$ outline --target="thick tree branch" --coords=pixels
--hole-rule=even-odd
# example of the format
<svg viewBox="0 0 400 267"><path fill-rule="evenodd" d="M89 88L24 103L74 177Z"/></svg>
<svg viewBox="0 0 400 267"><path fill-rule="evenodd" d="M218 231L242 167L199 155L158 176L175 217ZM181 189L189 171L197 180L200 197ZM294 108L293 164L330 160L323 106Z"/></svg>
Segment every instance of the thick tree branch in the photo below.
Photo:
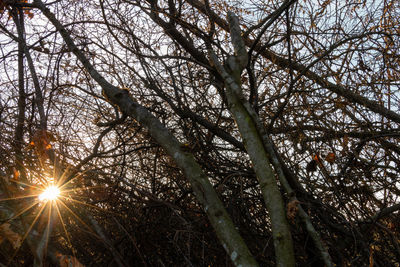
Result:
<svg viewBox="0 0 400 267"><path fill-rule="evenodd" d="M226 88L226 94L228 102L228 106L237 124L243 140L246 150L249 155L253 165L254 170L258 179L265 202L268 209L271 220L272 232L274 242L276 261L276 266L294 266L295 262L292 240L290 231L286 216L283 200L277 185L274 172L271 167L267 152L264 148L262 137L252 114L249 110L251 108L249 103L243 104L247 101L243 100L241 89L240 74L247 64L247 53L242 43L241 34L237 19L231 12L228 16L231 26L231 38L236 52L236 56L230 56L225 66L222 65L213 51L209 51L212 65L216 68L220 75L224 80Z"/></svg>

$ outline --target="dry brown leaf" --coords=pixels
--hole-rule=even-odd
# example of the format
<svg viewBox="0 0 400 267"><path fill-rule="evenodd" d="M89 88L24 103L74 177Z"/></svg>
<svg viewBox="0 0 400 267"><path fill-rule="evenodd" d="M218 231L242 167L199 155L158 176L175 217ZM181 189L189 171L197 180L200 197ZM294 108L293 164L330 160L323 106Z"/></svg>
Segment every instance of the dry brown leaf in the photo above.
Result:
<svg viewBox="0 0 400 267"><path fill-rule="evenodd" d="M13 168L13 173L14 177L13 177L15 181L19 180L20 173L14 166Z"/></svg>
<svg viewBox="0 0 400 267"><path fill-rule="evenodd" d="M35 152L36 152L38 156L47 158L47 151L51 149L52 147L53 146L49 143L55 141L56 139L53 133L50 132L45 130L39 130L34 134L30 143L29 144L28 148L35 148Z"/></svg>
<svg viewBox="0 0 400 267"><path fill-rule="evenodd" d="M329 152L325 158L326 161L331 164L334 163L336 157L335 153L331 152L330 153Z"/></svg>
<svg viewBox="0 0 400 267"><path fill-rule="evenodd" d="M1 232L0 239L1 237L0 242L1 243L5 237L9 242L10 242L14 249L16 249L20 247L22 242L22 238L19 234L14 232L10 227L10 225L9 223L5 223L1 225L0 226L0 234Z"/></svg>
<svg viewBox="0 0 400 267"><path fill-rule="evenodd" d="M70 255L65 255L58 253L57 254L57 258L59 261L59 266L62 267L85 267L84 265L79 262L77 258Z"/></svg>

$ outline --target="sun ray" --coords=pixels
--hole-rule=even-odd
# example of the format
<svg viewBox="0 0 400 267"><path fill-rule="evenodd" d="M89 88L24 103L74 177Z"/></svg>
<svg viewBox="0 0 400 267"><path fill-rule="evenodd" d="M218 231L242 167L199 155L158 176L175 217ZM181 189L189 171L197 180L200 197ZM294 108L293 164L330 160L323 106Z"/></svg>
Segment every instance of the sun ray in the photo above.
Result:
<svg viewBox="0 0 400 267"><path fill-rule="evenodd" d="M69 182L69 181L67 182L63 182L70 176L74 176L71 180L73 180L79 176L75 176L75 175L74 172L68 173L70 169L74 168L71 166L67 166L65 171L62 174L57 183L58 183L58 187L59 185L60 187L65 184L68 184ZM74 171L77 172L79 171ZM83 173L85 173L84 171Z"/></svg>
<svg viewBox="0 0 400 267"><path fill-rule="evenodd" d="M9 266L11 262L14 258L20 249L24 241L25 240L38 219L46 206L47 205L43 205L34 219L25 233L22 239L21 238L21 243L20 247L17 248L14 252L7 265ZM23 219L22 222L24 225Z"/></svg>
<svg viewBox="0 0 400 267"><path fill-rule="evenodd" d="M69 184L73 181L79 178L85 174L89 171L90 171L89 169L87 170L85 170L76 175L72 175L75 177L73 177L67 181L65 182L60 180L59 185L58 185L60 188L61 189L68 185ZM68 175L71 176L71 175L72 174ZM66 179L69 177L65 178Z"/></svg>
<svg viewBox="0 0 400 267"><path fill-rule="evenodd" d="M46 232L46 242L45 251L44 255L47 254L47 250L49 238L52 230L51 227L52 229L52 221L51 223L52 217L52 213L53 213L52 209L53 205L49 205L49 209L48 218L47 228L48 230Z"/></svg>
<svg viewBox="0 0 400 267"><path fill-rule="evenodd" d="M33 207L39 203L40 202L35 201L37 202L35 202L29 206L20 211L12 217L7 220L6 222L9 222L13 220L21 215Z"/></svg>
<svg viewBox="0 0 400 267"><path fill-rule="evenodd" d="M72 246L72 242L71 241L70 236L66 228L66 226L63 219L60 211L58 206L58 202L56 202L55 205L55 207L57 211L57 213L59 217L61 224L66 235L67 241L69 245L70 246L74 257L76 257L75 252L75 251Z"/></svg>
<svg viewBox="0 0 400 267"><path fill-rule="evenodd" d="M98 237L98 236L91 228L91 227L86 224L83 220L62 201L60 199L59 203L61 203L64 207L65 208L80 222L86 227L87 227L90 232L95 236Z"/></svg>
<svg viewBox="0 0 400 267"><path fill-rule="evenodd" d="M102 188L105 186L101 185L96 185L98 186L90 186L86 187L76 188L65 190L63 190L63 194L64 193L74 192L80 190L95 189L98 188Z"/></svg>
<svg viewBox="0 0 400 267"><path fill-rule="evenodd" d="M39 186L31 184L26 183L21 181L13 180L13 182L19 185L25 186L30 188L37 189L41 189L41 186Z"/></svg>
<svg viewBox="0 0 400 267"><path fill-rule="evenodd" d="M30 195L20 196L7 198L1 199L0 198L0 202L2 201L6 201L15 200L29 198L37 197L40 195L38 194L32 194Z"/></svg>
<svg viewBox="0 0 400 267"><path fill-rule="evenodd" d="M42 236L39 241L39 242L36 243L36 246L37 256L41 258L45 257L46 254L47 256L47 250L48 246L49 238L54 226L52 218L52 206L54 205L48 205L47 225ZM44 215L44 210L43 213Z"/></svg>
<svg viewBox="0 0 400 267"><path fill-rule="evenodd" d="M94 205L86 203L83 202L69 197L63 196L59 196L67 200L69 200L78 204L93 208L97 209L98 210L112 214L119 216L121 216L121 214L113 212L114 211L108 211Z"/></svg>

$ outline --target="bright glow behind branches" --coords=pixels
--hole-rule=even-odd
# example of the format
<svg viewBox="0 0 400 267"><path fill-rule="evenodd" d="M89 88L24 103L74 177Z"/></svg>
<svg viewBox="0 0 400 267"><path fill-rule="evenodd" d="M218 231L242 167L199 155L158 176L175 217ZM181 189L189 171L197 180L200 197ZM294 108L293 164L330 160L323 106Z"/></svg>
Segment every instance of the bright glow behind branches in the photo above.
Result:
<svg viewBox="0 0 400 267"><path fill-rule="evenodd" d="M42 201L56 200L59 195L60 195L60 191L58 187L53 185L52 185L50 186L49 186L44 190L42 194L39 195L39 200Z"/></svg>

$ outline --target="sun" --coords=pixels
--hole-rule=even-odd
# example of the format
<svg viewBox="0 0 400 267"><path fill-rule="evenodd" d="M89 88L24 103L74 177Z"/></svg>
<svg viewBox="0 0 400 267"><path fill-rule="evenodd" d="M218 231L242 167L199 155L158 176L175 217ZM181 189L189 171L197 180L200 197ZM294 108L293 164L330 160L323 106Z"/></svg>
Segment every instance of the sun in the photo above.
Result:
<svg viewBox="0 0 400 267"><path fill-rule="evenodd" d="M44 189L44 190L39 196L39 200L41 201L45 201L56 200L60 194L60 190L57 186L51 185Z"/></svg>

